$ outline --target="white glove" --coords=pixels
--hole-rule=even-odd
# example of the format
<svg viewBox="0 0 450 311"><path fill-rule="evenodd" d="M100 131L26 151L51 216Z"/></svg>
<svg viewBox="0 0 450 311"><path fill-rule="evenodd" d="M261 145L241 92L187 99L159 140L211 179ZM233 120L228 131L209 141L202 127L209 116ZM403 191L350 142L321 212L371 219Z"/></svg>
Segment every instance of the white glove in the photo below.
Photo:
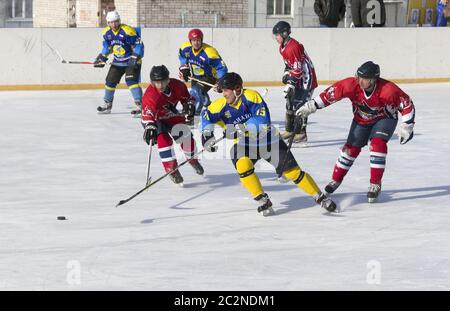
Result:
<svg viewBox="0 0 450 311"><path fill-rule="evenodd" d="M401 145L405 144L410 140L413 138L413 131L414 123L409 123L411 124L405 123L401 123L400 126L398 134L399 136L399 141Z"/></svg>
<svg viewBox="0 0 450 311"><path fill-rule="evenodd" d="M308 117L311 114L316 112L317 108L316 102L314 100L310 100L307 102L296 111L295 114L298 116L304 117Z"/></svg>
<svg viewBox="0 0 450 311"><path fill-rule="evenodd" d="M289 83L287 83L284 89L285 97L286 98L290 97L295 91L295 86Z"/></svg>

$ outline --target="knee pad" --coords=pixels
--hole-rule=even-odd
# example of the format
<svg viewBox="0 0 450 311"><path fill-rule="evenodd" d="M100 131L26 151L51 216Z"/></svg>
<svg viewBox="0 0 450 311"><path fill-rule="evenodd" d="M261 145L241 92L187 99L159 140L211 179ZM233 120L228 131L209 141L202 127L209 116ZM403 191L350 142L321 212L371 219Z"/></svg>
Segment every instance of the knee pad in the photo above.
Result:
<svg viewBox="0 0 450 311"><path fill-rule="evenodd" d="M361 148L360 147L356 147L349 144L345 144L342 149L342 152L353 158L356 158L359 154L361 152Z"/></svg>
<svg viewBox="0 0 450 311"><path fill-rule="evenodd" d="M236 163L236 169L241 179L249 176L253 174L254 172L254 166L251 160L247 157L241 157Z"/></svg>

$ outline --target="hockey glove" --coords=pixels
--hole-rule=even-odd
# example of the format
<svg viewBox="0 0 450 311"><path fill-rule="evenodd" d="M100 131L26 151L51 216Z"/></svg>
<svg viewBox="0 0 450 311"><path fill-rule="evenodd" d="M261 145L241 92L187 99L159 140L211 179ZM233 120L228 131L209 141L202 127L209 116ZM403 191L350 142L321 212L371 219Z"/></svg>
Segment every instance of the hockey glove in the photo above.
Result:
<svg viewBox="0 0 450 311"><path fill-rule="evenodd" d="M189 101L183 108L183 113L185 116L186 122L189 122L193 120L194 119L195 111L195 105L193 101Z"/></svg>
<svg viewBox="0 0 450 311"><path fill-rule="evenodd" d="M135 69L138 65L137 61L138 62L140 58L138 55L133 53L129 59L128 62L127 66L130 68L134 69L134 67Z"/></svg>
<svg viewBox="0 0 450 311"><path fill-rule="evenodd" d="M293 82L290 80L289 79L284 89L285 97L286 98L291 98L294 94L295 90L295 86Z"/></svg>
<svg viewBox="0 0 450 311"><path fill-rule="evenodd" d="M149 145L152 140L152 145L155 140L157 136L157 127L155 123L153 122L151 122L147 124L144 130L143 138L145 142Z"/></svg>
<svg viewBox="0 0 450 311"><path fill-rule="evenodd" d="M216 152L218 148L219 147L215 146L216 142L216 140L213 133L209 130L205 129L202 133L202 144L206 151L211 152Z"/></svg>
<svg viewBox="0 0 450 311"><path fill-rule="evenodd" d="M191 73L190 68L188 64L184 64L179 67L180 75L179 73L180 78L181 78L186 82L188 82L191 75Z"/></svg>
<svg viewBox="0 0 450 311"><path fill-rule="evenodd" d="M413 131L414 123L402 123L400 124L399 133L399 140L402 145L407 143L407 142L413 138L414 133Z"/></svg>
<svg viewBox="0 0 450 311"><path fill-rule="evenodd" d="M296 110L295 114L300 117L305 118L309 116L310 114L315 113L318 107L317 106L316 102L312 99L307 102L297 110Z"/></svg>
<svg viewBox="0 0 450 311"><path fill-rule="evenodd" d="M106 56L100 53L96 58L93 66L97 68L103 68L105 66L108 59Z"/></svg>
<svg viewBox="0 0 450 311"><path fill-rule="evenodd" d="M291 73L287 70L283 73L282 82L283 84L287 84L289 80L290 74Z"/></svg>

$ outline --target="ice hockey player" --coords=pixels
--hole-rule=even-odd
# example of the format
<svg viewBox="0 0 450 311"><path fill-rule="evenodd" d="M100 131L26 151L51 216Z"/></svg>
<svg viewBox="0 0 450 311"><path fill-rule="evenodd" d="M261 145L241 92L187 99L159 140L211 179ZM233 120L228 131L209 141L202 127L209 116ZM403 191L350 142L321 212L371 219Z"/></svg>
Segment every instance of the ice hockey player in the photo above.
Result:
<svg viewBox="0 0 450 311"><path fill-rule="evenodd" d="M215 85L218 79L228 72L227 66L215 48L203 42L203 32L199 29L193 29L189 31L188 36L189 41L185 42L179 49L179 59L180 63L179 74L180 78L187 82L189 81L189 77L193 77L211 84ZM200 115L202 107L207 107L210 103L210 99L208 92L212 87L193 81L192 81L190 93L196 99L196 115Z"/></svg>
<svg viewBox="0 0 450 311"><path fill-rule="evenodd" d="M195 107L194 100L189 93L185 84L180 80L169 78L169 70L163 65L152 67L150 74L151 83L146 90L143 99L141 122L144 128L143 140L148 144L157 144L159 155L162 161L163 166L166 172L172 172L169 176L175 184L183 184L183 178L179 171L175 169L178 165L173 146L173 140L179 143L187 159L190 159L189 163L199 175L203 175L204 171L197 158L193 157L196 151L196 145L189 127L185 125L186 119L190 119L194 117ZM183 111L179 112L176 107L179 102L183 107Z"/></svg>
<svg viewBox="0 0 450 311"><path fill-rule="evenodd" d="M106 79L105 87L104 104L97 108L98 113L103 114L110 113L112 108L115 90L123 75L125 74L125 80L134 100L134 104L138 107L130 112L138 117L141 111L142 90L139 84L140 78L142 59L144 55L144 46L140 36L139 30L125 24L121 24L120 17L116 10L107 13L106 18L108 26L104 28L102 32L103 40L103 48L101 52L94 61L94 67L104 67L108 59L108 55L113 53L114 59L109 69Z"/></svg>
<svg viewBox="0 0 450 311"><path fill-rule="evenodd" d="M413 136L413 131L415 115L415 109L410 97L395 84L380 77L380 67L371 61L363 63L357 70L356 77L350 77L337 82L326 89L312 100L308 101L304 106L298 109L296 113L306 117L317 110L328 106L347 97L352 103L354 115L346 143L343 147L340 155L334 167L331 181L324 190L328 193L333 193L339 186L362 149L366 144L370 143L370 186L367 195L369 203L376 202L380 192L388 148L387 143L393 134L398 121L398 111L402 115L399 132L400 144L406 144Z"/></svg>
<svg viewBox="0 0 450 311"><path fill-rule="evenodd" d="M301 170L292 154L271 124L269 109L266 103L258 92L250 89L244 89L242 79L239 74L231 72L224 75L218 82L218 88L223 91L223 97L214 101L202 112L201 121L202 142L205 149L210 152L218 151L214 145L216 141L214 134L214 125L216 124L226 129L225 133L226 137L235 139L231 152L231 159L243 185L257 202L259 206L257 210L265 216L273 214L272 204L267 193L265 193L258 177L254 170L254 164L260 159L264 159L273 166L278 174L293 182L306 193L314 198L317 203L330 212L336 211L336 204L320 191L313 178L307 173Z"/></svg>
<svg viewBox="0 0 450 311"><path fill-rule="evenodd" d="M295 111L311 99L314 90L317 86L317 80L315 70L313 64L306 51L303 45L290 36L291 30L290 24L284 21L279 21L273 28L272 32L276 40L279 44L279 51L285 63L285 68L282 81L285 86L284 90L286 101L286 119L285 132L281 134L283 139L288 139L294 134L293 142L307 145L307 134L306 130L307 122L307 118L297 119L298 125L295 124Z"/></svg>

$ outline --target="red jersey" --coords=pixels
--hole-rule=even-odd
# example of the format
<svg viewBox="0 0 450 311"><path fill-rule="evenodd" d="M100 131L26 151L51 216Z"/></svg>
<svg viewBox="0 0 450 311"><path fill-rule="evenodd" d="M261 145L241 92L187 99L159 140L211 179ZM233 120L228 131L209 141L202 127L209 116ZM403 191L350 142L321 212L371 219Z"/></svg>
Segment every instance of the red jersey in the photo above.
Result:
<svg viewBox="0 0 450 311"><path fill-rule="evenodd" d="M397 119L399 111L402 116L402 122L414 123L415 111L414 105L408 95L401 90L398 86L391 82L380 78L377 83L372 93L368 96L365 92L359 85L356 77L349 77L335 83L326 89L314 99L320 109L321 108L330 105L344 98L348 98L352 103L354 116L354 120L359 124L364 125L372 124L381 119Z"/></svg>
<svg viewBox="0 0 450 311"><path fill-rule="evenodd" d="M167 94L158 91L152 84L148 86L142 99L142 110L141 121L144 126L148 123L151 122L165 121L172 124L175 124L185 120L184 114L181 114L176 107L179 101L184 106L192 98L185 84L179 80L171 78L168 85L171 93Z"/></svg>
<svg viewBox="0 0 450 311"><path fill-rule="evenodd" d="M285 63L286 67L289 71L289 77L294 79L297 83L297 87L302 87L303 89L312 90L316 88L318 84L314 67L312 62L306 52L303 45L296 40L291 37L285 46L280 45L279 51L282 56Z"/></svg>

